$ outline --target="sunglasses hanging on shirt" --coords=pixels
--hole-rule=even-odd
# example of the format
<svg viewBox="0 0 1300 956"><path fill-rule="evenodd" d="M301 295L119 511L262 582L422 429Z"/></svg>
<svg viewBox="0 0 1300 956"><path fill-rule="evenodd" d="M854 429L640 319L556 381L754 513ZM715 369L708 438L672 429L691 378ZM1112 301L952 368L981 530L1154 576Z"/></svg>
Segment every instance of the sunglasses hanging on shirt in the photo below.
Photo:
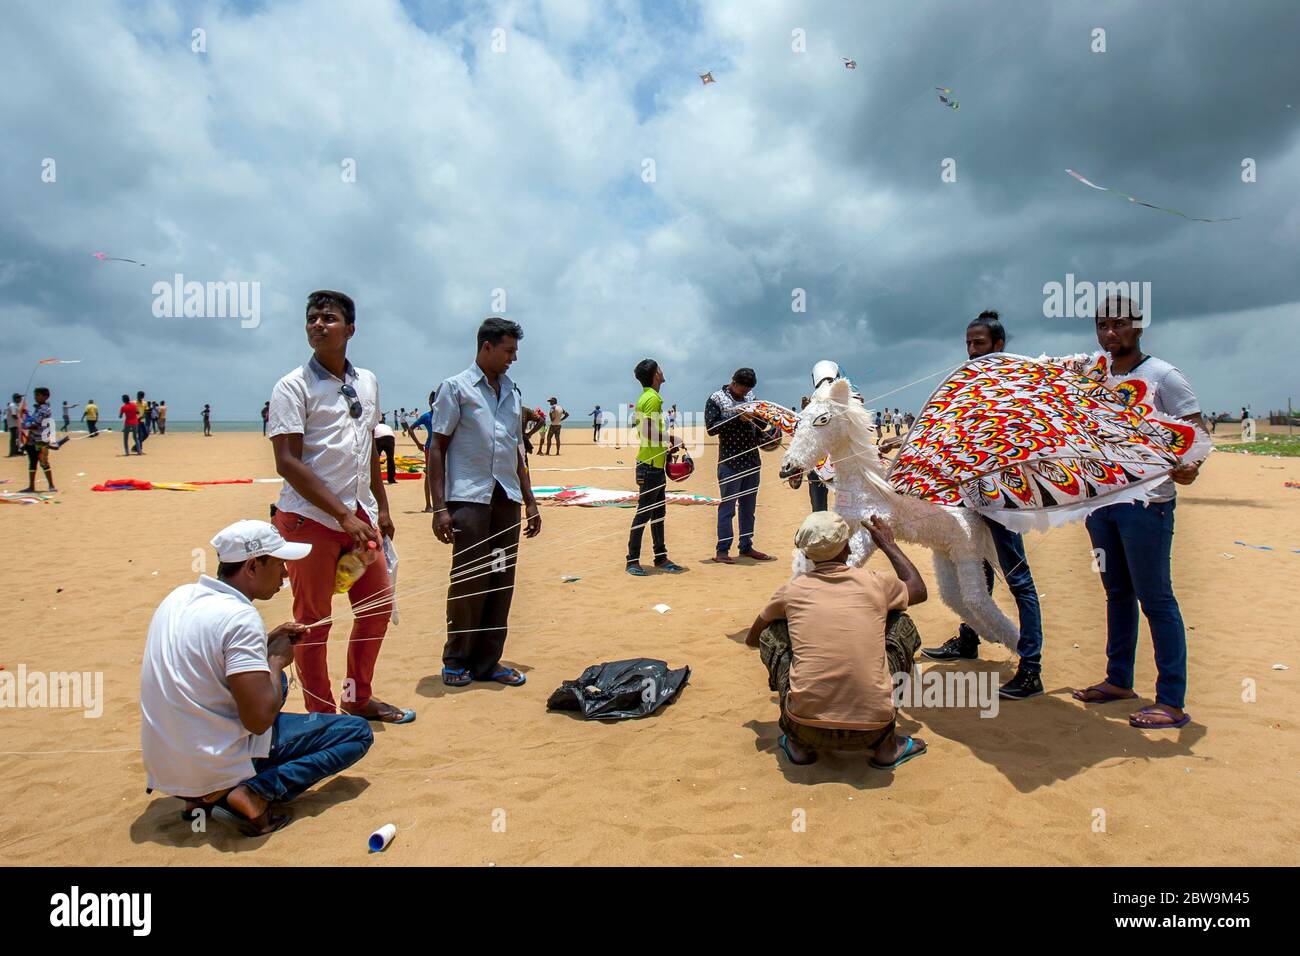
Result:
<svg viewBox="0 0 1300 956"><path fill-rule="evenodd" d="M349 414L354 419L358 419L362 416L363 410L362 404L359 400L355 390L351 385L345 384L340 387L340 393L344 395L349 401Z"/></svg>

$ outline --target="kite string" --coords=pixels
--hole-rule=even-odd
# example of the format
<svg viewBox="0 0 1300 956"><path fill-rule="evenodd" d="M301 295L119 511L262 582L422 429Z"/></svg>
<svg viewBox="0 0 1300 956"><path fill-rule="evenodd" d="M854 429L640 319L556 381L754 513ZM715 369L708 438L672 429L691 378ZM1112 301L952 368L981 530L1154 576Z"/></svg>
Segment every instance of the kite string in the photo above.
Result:
<svg viewBox="0 0 1300 956"><path fill-rule="evenodd" d="M472 579L471 574L501 560L496 554L489 554L452 573L451 577L452 581ZM394 586L390 585L353 606L354 613L386 603L394 590ZM527 525L528 521L526 516L518 524L505 527L476 543L473 547L478 547L501 535L510 533ZM762 466L761 460L759 465L741 472L733 477L745 477L761 470ZM721 459L718 464L724 463L736 458L750 453L751 449ZM719 499L718 504L744 496L748 492L740 492L736 494ZM309 629L332 620L332 616L307 625ZM510 549L517 549L520 545L516 542L500 549L503 554ZM652 519L651 523L665 519ZM600 537L606 536L601 532ZM578 543L585 543L580 539Z"/></svg>
<svg viewBox="0 0 1300 956"><path fill-rule="evenodd" d="M388 602L388 597L360 603L353 609L353 620L375 615L391 613L386 607L376 611L375 608ZM566 551L578 547L586 547L595 541L624 533L620 527L606 532L602 532L572 541L558 551ZM510 589L516 586L513 584L468 594L450 596L449 600L465 599L497 591ZM483 577L488 577L505 569L488 571L458 579L453 583L460 584ZM402 592L409 596L442 589L443 585L439 583L418 588L411 592ZM865 449L832 461L831 465L867 454L869 450ZM327 623L332 623L334 619L332 615L308 626L308 629ZM666 513L663 517L651 519L645 522L642 527L666 520ZM741 497L747 492L740 492L721 500L725 501Z"/></svg>
<svg viewBox="0 0 1300 956"><path fill-rule="evenodd" d="M473 573L498 562L502 559L494 553L451 574L452 583L459 583L496 573L504 569L496 569L481 573ZM352 607L355 617L358 611L364 611L388 603L393 586L391 585ZM609 536L611 532L597 532L594 536L580 537L561 550L567 550ZM528 522L526 518L517 525L511 525L476 543L475 548L502 534L514 531ZM737 477L743 477L761 470L762 462L756 467L739 472ZM720 499L719 503L742 497L749 492L741 492ZM504 555L508 550L518 548L520 543L516 542L498 550ZM309 629L334 619L330 616L307 626ZM666 518L650 519L646 524L650 524L667 519ZM723 461L728 461L739 455L732 455ZM622 533L621 528L611 533ZM440 583L434 588L442 588Z"/></svg>

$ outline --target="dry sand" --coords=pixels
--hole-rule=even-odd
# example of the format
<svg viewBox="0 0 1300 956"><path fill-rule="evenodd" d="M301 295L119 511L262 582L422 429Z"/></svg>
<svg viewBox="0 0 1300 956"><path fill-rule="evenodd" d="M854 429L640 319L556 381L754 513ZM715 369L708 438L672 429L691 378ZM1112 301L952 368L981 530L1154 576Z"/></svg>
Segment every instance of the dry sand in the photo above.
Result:
<svg viewBox="0 0 1300 956"><path fill-rule="evenodd" d="M420 711L413 726L379 728L367 758L298 801L292 826L266 839L242 840L220 827L198 836L177 819L178 800L146 793L139 749L138 667L150 615L169 589L194 579L194 548L210 562L209 536L234 518L265 517L279 486L261 483L183 492L90 493L90 485L115 476L174 481L274 476L268 445L258 434L175 434L150 438L147 457L124 460L116 433L71 443L53 455L60 504L0 507L0 526L13 547L0 575L7 620L0 660L9 670L103 671L106 703L98 720L70 710L0 710L4 754L0 759L0 845L5 863L25 864L849 864L1295 864L1300 672L1294 591L1300 566L1300 495L1300 460L1215 454L1196 485L1180 492L1174 553L1175 586L1189 630L1191 725L1178 732L1139 732L1125 722L1131 705L1082 706L1068 692L1104 676L1104 599L1081 524L1028 538L1029 558L1044 603L1046 697L1004 704L997 718L981 720L974 709L905 708L900 729L927 737L931 753L891 774L868 769L864 757L826 755L812 768L793 767L776 753L776 707L756 652L741 643L755 612L787 575L790 541L809 499L777 482L775 458L766 455L756 545L782 556L772 565L727 567L701 563L713 552L714 511L707 507L671 507L667 529L671 555L690 573L633 580L621 570L630 510L545 507L543 535L523 547L506 660L528 672L527 686L446 689L438 678L448 550L432 536L417 481L389 487L401 556L400 623L389 630L374 684L382 698ZM549 692L593 662L646 655L693 668L679 702L646 720L602 724L544 710ZM632 461L629 450L590 446L583 431L567 430L563 456L534 458L534 482L635 487L628 471L553 472L545 469ZM933 599L912 612L927 645L955 633L954 614ZM1137 689L1149 703L1155 675L1145 622L1138 653ZM366 835L389 821L401 830L386 854L366 856ZM710 446L685 490L716 495ZM976 667L1010 676L1009 653L985 644ZM291 618L288 591L260 607L269 627ZM332 633L331 673L342 681L346 623ZM25 460L9 459L0 474L21 488ZM933 585L928 554L908 550ZM1242 702L1246 679L1255 681L1257 700ZM795 832L796 810L804 810L807 832ZM1276 548L1261 552L1233 544L1238 540ZM1097 808L1105 812L1105 832L1094 832ZM1015 613L1000 584L998 603Z"/></svg>

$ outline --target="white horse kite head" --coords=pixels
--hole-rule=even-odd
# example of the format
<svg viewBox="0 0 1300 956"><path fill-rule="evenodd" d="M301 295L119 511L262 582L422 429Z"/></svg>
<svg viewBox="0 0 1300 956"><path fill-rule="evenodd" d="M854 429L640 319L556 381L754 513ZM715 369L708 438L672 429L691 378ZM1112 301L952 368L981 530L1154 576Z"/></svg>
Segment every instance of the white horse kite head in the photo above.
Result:
<svg viewBox="0 0 1300 956"><path fill-rule="evenodd" d="M869 414L860 402L852 397L850 383L841 377L818 388L808 406L801 412L798 424L782 460L781 475L787 476L797 471L810 471L824 461L832 462L840 472L857 472L864 469L884 476L874 439L874 427Z"/></svg>

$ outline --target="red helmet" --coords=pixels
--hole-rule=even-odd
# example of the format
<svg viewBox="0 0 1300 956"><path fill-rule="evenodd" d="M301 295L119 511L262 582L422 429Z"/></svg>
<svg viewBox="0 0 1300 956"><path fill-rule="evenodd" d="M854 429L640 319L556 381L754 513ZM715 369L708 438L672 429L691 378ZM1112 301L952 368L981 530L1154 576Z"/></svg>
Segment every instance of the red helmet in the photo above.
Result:
<svg viewBox="0 0 1300 956"><path fill-rule="evenodd" d="M684 449L680 449L680 459L676 459L677 451L673 451L668 454L665 468L668 479L680 482L687 479L694 473L694 462Z"/></svg>

